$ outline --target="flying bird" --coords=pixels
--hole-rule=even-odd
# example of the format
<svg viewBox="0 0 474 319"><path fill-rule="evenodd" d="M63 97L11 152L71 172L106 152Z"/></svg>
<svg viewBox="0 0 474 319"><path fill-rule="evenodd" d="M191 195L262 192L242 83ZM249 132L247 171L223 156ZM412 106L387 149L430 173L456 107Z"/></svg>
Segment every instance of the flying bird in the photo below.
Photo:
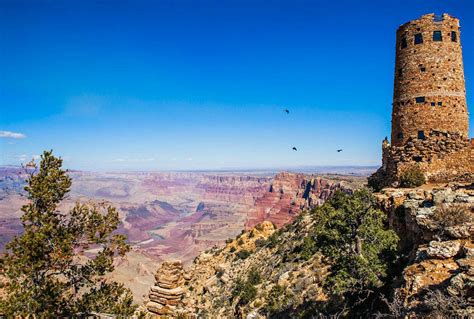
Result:
<svg viewBox="0 0 474 319"><path fill-rule="evenodd" d="M297 151L297 148L295 147L291 148L295 151Z"/></svg>
<svg viewBox="0 0 474 319"><path fill-rule="evenodd" d="M283 110L288 114L291 112L287 109Z"/></svg>
<svg viewBox="0 0 474 319"><path fill-rule="evenodd" d="M338 149L337 151L338 153L344 151L342 149Z"/></svg>

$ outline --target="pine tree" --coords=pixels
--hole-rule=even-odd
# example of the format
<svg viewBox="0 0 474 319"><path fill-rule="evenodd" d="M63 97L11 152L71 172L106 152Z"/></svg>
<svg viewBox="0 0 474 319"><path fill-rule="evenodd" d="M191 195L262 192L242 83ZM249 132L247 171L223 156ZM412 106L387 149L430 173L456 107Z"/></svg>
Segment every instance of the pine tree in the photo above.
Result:
<svg viewBox="0 0 474 319"><path fill-rule="evenodd" d="M96 312L127 315L133 313L134 309L131 292L122 285L112 281L108 281L103 277L114 269L113 260L115 256L123 256L130 250L124 235L114 233L119 224L119 216L116 209L103 203L97 204L92 203L82 204L78 202L69 212L63 213L58 209L60 204L66 197L71 188L72 180L62 168L62 160L53 156L52 151L47 151L42 154L39 168L32 162L28 169L30 175L25 188L30 202L22 207L23 214L22 221L24 232L7 244L5 254L0 260L0 274L7 279L6 296L0 300L0 313L7 316L22 315L36 315L40 317L68 317Z"/></svg>

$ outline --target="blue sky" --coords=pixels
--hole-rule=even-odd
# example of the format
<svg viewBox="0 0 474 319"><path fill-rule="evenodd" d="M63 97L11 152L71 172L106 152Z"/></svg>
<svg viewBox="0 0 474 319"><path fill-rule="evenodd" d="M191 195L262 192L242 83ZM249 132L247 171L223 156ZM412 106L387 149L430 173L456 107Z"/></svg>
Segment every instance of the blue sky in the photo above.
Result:
<svg viewBox="0 0 474 319"><path fill-rule="evenodd" d="M90 170L135 169L139 170L286 167L305 165L376 165L380 163L381 141L390 131L391 103L393 84L395 30L399 25L426 13L449 13L461 19L464 61L469 107L474 106L474 0L318 1L20 1L0 0L0 131L14 132L22 135L0 137L0 165L17 164L48 149L63 157L68 168Z"/></svg>

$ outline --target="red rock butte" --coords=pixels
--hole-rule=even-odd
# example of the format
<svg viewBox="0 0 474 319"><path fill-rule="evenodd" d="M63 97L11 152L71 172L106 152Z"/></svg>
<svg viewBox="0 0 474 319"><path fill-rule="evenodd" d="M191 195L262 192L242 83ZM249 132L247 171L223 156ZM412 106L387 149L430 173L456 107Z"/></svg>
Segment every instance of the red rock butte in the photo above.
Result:
<svg viewBox="0 0 474 319"><path fill-rule="evenodd" d="M469 138L469 116L467 107L459 20L447 14L440 15L428 14L402 25L397 29L396 46L396 55L392 119L391 144L386 138L382 145L382 166L371 178L377 179L386 185L397 183L402 173L410 167L419 167L429 182L473 181L474 167L474 140Z"/></svg>

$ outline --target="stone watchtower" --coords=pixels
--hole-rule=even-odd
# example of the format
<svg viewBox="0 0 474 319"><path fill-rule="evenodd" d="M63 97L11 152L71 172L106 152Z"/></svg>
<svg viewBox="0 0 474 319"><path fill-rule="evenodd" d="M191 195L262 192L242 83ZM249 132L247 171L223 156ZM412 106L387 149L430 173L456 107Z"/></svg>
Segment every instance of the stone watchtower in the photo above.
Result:
<svg viewBox="0 0 474 319"><path fill-rule="evenodd" d="M412 166L418 166L429 180L434 181L472 180L474 172L473 141L469 141L468 132L469 118L467 108L459 20L447 14L440 16L429 14L400 26L397 31L396 44L396 56L392 119L391 144L386 139L383 143L383 167L371 178L377 178L387 184L396 183L403 171Z"/></svg>
<svg viewBox="0 0 474 319"><path fill-rule="evenodd" d="M460 35L459 20L446 14L441 17L437 17L433 15L426 15L417 20L412 21L401 26L397 32L396 59L393 104L391 145L405 145L410 138L422 138L432 131L446 132L468 137L468 117Z"/></svg>

